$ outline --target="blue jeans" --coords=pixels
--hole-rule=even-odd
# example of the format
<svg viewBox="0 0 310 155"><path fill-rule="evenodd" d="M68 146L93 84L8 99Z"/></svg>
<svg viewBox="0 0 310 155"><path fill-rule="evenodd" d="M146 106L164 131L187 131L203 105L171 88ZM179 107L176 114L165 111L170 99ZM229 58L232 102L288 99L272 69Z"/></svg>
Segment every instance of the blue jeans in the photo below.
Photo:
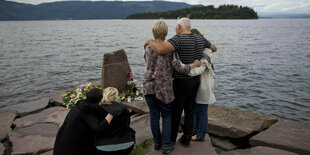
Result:
<svg viewBox="0 0 310 155"><path fill-rule="evenodd" d="M194 117L194 134L196 134L199 138L204 140L207 132L208 120L208 104L196 104L195 112Z"/></svg>
<svg viewBox="0 0 310 155"><path fill-rule="evenodd" d="M145 98L149 108L150 112L150 118L151 132L152 130L154 144L163 144L163 147L170 147L172 144L170 140L171 134L171 103L167 104L166 104L161 101L157 99L155 95L151 94L152 95L145 95ZM163 120L162 127L162 134L160 131L160 112L162 116L162 122Z"/></svg>

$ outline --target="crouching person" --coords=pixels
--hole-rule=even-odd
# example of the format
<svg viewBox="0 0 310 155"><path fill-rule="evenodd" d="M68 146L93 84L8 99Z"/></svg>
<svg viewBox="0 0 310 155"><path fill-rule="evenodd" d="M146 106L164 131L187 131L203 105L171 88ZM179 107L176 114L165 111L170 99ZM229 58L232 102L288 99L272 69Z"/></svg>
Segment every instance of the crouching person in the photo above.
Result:
<svg viewBox="0 0 310 155"><path fill-rule="evenodd" d="M119 95L117 88L109 87L103 90L103 97L100 103L100 105L106 112L111 114L114 117L108 127L103 130L96 138L95 143L99 155L128 155L133 149L135 142L135 132L130 126L130 114L128 110L122 104L118 103L118 93ZM106 117L103 114L102 118Z"/></svg>

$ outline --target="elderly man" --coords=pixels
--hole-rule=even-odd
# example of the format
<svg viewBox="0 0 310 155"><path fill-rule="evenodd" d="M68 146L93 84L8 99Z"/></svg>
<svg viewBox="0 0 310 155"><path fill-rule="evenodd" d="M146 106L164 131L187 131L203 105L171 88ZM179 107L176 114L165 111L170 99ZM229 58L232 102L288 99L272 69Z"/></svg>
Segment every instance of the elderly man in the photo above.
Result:
<svg viewBox="0 0 310 155"><path fill-rule="evenodd" d="M174 144L177 137L181 116L183 109L185 114L183 134L179 141L183 146L188 147L190 146L190 141L192 136L193 128L193 119L195 108L195 100L197 92L200 82L200 76L196 76L192 77L185 74L180 73L174 70L173 75L174 80L173 83L173 88L175 96L175 101L171 104L172 118L172 125L171 140ZM146 45L148 44L152 49L160 54L167 54L173 51L177 52L179 56L181 61L185 64L189 64L195 61L201 59L204 48L210 48L214 52L217 50L215 45L210 43L208 40L198 35L191 33L191 24L189 18L181 18L178 22L176 28L176 35L170 39L166 42L160 42L152 40L148 40L145 44Z"/></svg>

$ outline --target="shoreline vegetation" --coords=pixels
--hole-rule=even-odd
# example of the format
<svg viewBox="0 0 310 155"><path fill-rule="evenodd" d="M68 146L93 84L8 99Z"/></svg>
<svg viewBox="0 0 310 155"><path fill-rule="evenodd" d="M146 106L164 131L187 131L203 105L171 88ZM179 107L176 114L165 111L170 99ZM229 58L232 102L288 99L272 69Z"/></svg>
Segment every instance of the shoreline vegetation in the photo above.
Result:
<svg viewBox="0 0 310 155"><path fill-rule="evenodd" d="M168 19L177 19L182 17L186 17L192 19L258 19L258 16L256 12L252 9L248 7L231 5L222 5L217 8L216 8L212 5L208 5L210 6L203 6L199 7L187 8L171 11L159 12L153 12L141 13L133 14L128 16L127 19L161 19L159 18Z"/></svg>

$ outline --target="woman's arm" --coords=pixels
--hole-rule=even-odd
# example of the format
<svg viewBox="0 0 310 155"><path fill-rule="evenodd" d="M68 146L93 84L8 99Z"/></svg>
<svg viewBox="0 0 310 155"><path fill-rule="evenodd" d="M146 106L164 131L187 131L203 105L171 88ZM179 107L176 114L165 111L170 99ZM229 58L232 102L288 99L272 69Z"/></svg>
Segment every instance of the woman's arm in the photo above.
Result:
<svg viewBox="0 0 310 155"><path fill-rule="evenodd" d="M201 66L190 70L190 71L189 75L192 76L196 76L202 74L206 68L206 66L205 65L201 65Z"/></svg>
<svg viewBox="0 0 310 155"><path fill-rule="evenodd" d="M111 122L113 118L113 115L109 114L104 118L106 119L100 120L98 118L91 114L83 114L82 119L83 117L84 121L91 129L92 130L97 134L99 134L103 132L109 125Z"/></svg>
<svg viewBox="0 0 310 155"><path fill-rule="evenodd" d="M189 64L183 64L176 53L173 53L172 66L177 72L185 74L189 74L190 70L192 69L200 66L200 62L199 60L195 60L193 63Z"/></svg>

